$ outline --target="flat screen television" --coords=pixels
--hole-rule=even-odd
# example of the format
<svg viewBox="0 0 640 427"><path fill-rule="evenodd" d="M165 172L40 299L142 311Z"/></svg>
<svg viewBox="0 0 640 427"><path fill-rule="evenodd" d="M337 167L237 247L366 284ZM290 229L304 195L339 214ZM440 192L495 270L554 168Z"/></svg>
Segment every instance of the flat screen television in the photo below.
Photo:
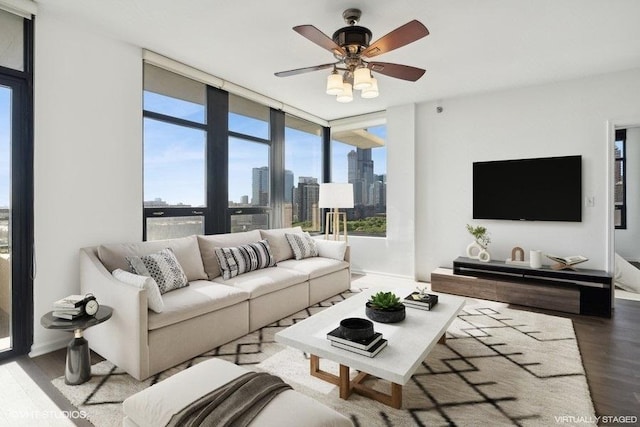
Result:
<svg viewBox="0 0 640 427"><path fill-rule="evenodd" d="M473 162L473 219L482 219L581 222L582 206L582 167L581 156L554 157L480 162Z"/></svg>

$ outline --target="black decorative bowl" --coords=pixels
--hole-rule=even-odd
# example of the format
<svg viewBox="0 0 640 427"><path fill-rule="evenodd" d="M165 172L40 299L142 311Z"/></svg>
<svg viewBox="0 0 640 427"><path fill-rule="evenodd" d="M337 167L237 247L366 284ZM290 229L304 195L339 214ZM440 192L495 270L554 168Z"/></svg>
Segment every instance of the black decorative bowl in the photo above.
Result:
<svg viewBox="0 0 640 427"><path fill-rule="evenodd" d="M382 323L396 323L401 321L405 319L406 313L405 306L403 305L399 308L395 310L383 310L377 309L371 306L368 301L366 304L366 309L365 313L368 318L374 321Z"/></svg>
<svg viewBox="0 0 640 427"><path fill-rule="evenodd" d="M345 318L340 323L340 331L343 337L346 339L355 341L370 338L374 333L373 323L367 319L357 318Z"/></svg>

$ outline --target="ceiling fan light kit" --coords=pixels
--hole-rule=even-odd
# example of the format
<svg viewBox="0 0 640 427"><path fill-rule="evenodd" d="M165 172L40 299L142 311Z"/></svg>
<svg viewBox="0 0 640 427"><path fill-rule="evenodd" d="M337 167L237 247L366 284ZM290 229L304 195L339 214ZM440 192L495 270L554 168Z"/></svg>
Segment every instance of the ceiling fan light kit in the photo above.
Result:
<svg viewBox="0 0 640 427"><path fill-rule="evenodd" d="M356 25L360 21L361 11L357 9L348 9L343 12L343 17L348 26L339 29L330 38L312 25L300 25L292 29L316 44L333 53L337 62L274 73L279 77L284 77L333 67L332 73L327 77L326 94L335 95L338 102L344 103L353 101L353 89L360 90L362 98L374 98L378 96L379 92L377 79L373 77L372 71L392 77L410 81L416 81L425 73L424 69L404 65L369 61L367 59L390 51L406 45L426 36L429 32L423 24L416 20L410 22L394 30L371 44L372 33L369 29Z"/></svg>
<svg viewBox="0 0 640 427"><path fill-rule="evenodd" d="M326 94L330 95L340 95L343 91L343 77L336 72L338 71L334 71L334 73L330 74L327 78Z"/></svg>
<svg viewBox="0 0 640 427"><path fill-rule="evenodd" d="M378 97L379 95L377 79L372 77L371 80L371 86L362 90L361 95L362 98L369 99Z"/></svg>
<svg viewBox="0 0 640 427"><path fill-rule="evenodd" d="M336 100L341 103L347 103L352 101L353 99L353 94L352 87L351 83L347 82L343 83L343 89L342 93L341 93L336 96Z"/></svg>

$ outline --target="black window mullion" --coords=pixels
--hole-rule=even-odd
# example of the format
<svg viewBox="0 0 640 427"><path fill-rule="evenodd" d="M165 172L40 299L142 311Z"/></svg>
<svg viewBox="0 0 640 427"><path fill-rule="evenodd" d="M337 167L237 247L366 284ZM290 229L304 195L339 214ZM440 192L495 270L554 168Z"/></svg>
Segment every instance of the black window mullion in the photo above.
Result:
<svg viewBox="0 0 640 427"><path fill-rule="evenodd" d="M237 132L232 131L228 131L228 135L229 137L241 139L264 144L271 145L271 140L269 140L257 137L250 135L244 134ZM273 130L270 131L273 132Z"/></svg>
<svg viewBox="0 0 640 427"><path fill-rule="evenodd" d="M284 201L284 181L285 159L285 114L281 111L270 109L270 133L271 143L270 156L271 160L270 171L270 186L272 215L269 215L270 228L281 228L285 225L283 223Z"/></svg>
<svg viewBox="0 0 640 427"><path fill-rule="evenodd" d="M166 115L160 113L144 110L143 111L143 115L144 117L164 122L197 129L206 131L208 127L206 124L199 123L175 117Z"/></svg>
<svg viewBox="0 0 640 427"><path fill-rule="evenodd" d="M228 141L229 137L228 124L229 94L222 90L207 86L207 123L208 127L206 157L206 189L207 211L205 215L205 234L215 234L230 232L230 221L228 214L228 160L229 148Z"/></svg>

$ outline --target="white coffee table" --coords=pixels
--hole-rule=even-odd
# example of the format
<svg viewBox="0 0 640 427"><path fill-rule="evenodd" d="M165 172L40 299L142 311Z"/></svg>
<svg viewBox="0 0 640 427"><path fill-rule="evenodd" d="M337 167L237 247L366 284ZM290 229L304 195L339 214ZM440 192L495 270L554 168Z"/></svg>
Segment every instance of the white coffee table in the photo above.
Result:
<svg viewBox="0 0 640 427"><path fill-rule="evenodd" d="M402 407L402 386L406 384L435 345L444 339L446 331L464 305L465 298L439 293L439 302L432 310L428 311L406 307L406 319L396 324L373 323L375 331L382 333L388 344L379 354L372 358L331 346L330 342L326 337L327 333L339 326L341 320L348 317L358 317L365 318L365 303L372 293L390 290L377 288L367 290L279 332L274 336L277 342L296 348L310 354L310 374L339 386L341 398L346 399L354 392L396 408ZM385 394L366 386L362 383L369 375L389 381L391 385L391 393ZM340 364L339 376L321 370L319 364L319 358L325 358ZM389 289L402 298L411 293L409 289ZM361 372L351 381L349 376L350 368Z"/></svg>

